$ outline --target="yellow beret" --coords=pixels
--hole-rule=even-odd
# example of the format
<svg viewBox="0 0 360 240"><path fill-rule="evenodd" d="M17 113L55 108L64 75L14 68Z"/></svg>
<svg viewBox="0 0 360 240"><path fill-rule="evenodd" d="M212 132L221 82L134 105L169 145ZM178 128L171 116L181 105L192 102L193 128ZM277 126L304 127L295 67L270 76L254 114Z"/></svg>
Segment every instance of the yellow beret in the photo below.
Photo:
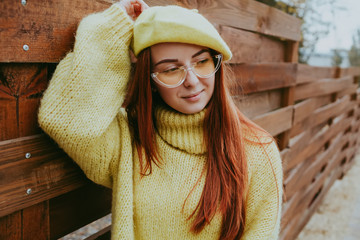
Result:
<svg viewBox="0 0 360 240"><path fill-rule="evenodd" d="M176 42L193 44L208 47L222 54L224 60L231 60L232 54L228 46L211 23L204 17L195 10L191 10L178 6L170 5L168 6L161 6L151 7L142 12L135 22L134 25L134 30L133 49L136 56L144 49L158 43L169 42Z"/></svg>

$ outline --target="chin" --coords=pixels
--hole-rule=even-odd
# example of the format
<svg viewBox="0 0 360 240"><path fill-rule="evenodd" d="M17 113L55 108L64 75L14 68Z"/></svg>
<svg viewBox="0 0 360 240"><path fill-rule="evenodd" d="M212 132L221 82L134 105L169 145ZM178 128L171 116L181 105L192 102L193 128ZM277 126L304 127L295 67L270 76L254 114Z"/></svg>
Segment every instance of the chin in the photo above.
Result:
<svg viewBox="0 0 360 240"><path fill-rule="evenodd" d="M178 108L175 108L175 110L184 114L194 114L200 112L204 109L206 105L202 104L198 104L200 105L190 106L182 106Z"/></svg>

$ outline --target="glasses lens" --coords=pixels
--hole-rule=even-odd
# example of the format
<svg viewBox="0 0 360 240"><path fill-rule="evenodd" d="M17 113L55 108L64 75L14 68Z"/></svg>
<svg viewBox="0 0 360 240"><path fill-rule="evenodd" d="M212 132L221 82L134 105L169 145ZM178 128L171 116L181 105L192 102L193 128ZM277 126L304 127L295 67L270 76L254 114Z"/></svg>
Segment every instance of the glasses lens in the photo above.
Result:
<svg viewBox="0 0 360 240"><path fill-rule="evenodd" d="M194 73L199 77L205 78L209 77L216 72L219 68L221 61L222 56L220 54L213 56L210 55L210 53L204 53L208 55L202 55L200 59L199 59L193 63L191 68ZM178 86L185 77L187 72L186 66L177 67L173 67L166 70L158 72L153 74L152 76L155 80L164 84L168 87L174 87Z"/></svg>
<svg viewBox="0 0 360 240"><path fill-rule="evenodd" d="M220 64L221 58L220 54L215 56L209 56L197 62L193 65L193 69L199 77L207 77L213 74L217 71Z"/></svg>
<svg viewBox="0 0 360 240"><path fill-rule="evenodd" d="M205 76L209 75L213 73L215 69L215 64L213 59L210 56L206 58L199 61L194 64L193 69L197 74L201 76Z"/></svg>
<svg viewBox="0 0 360 240"><path fill-rule="evenodd" d="M174 68L158 73L157 78L162 82L167 85L175 85L177 84L184 78L185 74L185 69L180 67L178 68Z"/></svg>

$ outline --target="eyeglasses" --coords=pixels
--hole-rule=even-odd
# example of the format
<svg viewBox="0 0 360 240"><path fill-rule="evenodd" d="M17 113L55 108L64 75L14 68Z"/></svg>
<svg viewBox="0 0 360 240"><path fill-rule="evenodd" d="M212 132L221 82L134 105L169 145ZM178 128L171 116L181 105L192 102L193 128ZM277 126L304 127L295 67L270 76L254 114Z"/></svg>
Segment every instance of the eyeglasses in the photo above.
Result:
<svg viewBox="0 0 360 240"><path fill-rule="evenodd" d="M212 56L209 53L209 56L205 56L190 65L190 67L184 66L172 66L165 70L158 72L151 73L152 79L162 86L169 88L174 88L181 85L185 80L188 71L192 71L195 75L201 78L207 78L215 74L219 68L221 64L222 56L223 55L219 54Z"/></svg>

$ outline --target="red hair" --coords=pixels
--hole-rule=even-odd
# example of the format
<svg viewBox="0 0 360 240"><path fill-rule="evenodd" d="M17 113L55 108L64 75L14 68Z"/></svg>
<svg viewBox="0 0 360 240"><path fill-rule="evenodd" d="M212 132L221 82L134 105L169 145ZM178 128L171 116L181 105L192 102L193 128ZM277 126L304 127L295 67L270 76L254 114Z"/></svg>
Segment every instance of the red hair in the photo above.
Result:
<svg viewBox="0 0 360 240"><path fill-rule="evenodd" d="M248 168L244 148L244 141L242 130L245 125L253 129L258 127L241 114L233 102L226 86L227 78L223 63L215 76L215 86L213 95L207 107L204 122L204 140L207 150L207 168L205 185L199 202L189 219L195 217L191 226L191 232L198 233L211 221L217 211L221 212L223 220L220 239L240 239L244 231L246 215L245 209L248 183ZM150 76L151 70L151 61L150 48L144 50L139 54L132 81L129 82L128 91L124 104L126 108L129 124L132 131L140 161L141 172L144 176L152 173L152 163L159 165L160 160L155 143L155 125L153 113L153 109L160 99L151 92L152 83ZM145 155L145 165L142 161L143 150Z"/></svg>

